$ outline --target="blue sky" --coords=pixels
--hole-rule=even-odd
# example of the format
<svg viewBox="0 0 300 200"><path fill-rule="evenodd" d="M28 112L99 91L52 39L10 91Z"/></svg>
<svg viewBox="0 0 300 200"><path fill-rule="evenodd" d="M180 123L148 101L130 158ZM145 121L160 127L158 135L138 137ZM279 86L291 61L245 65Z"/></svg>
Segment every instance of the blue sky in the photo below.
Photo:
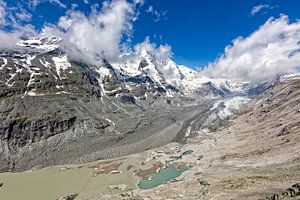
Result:
<svg viewBox="0 0 300 200"><path fill-rule="evenodd" d="M144 4L138 9L139 15L137 20L133 22L134 29L131 46L143 41L147 35L151 40L158 44L162 44L166 43L172 46L173 57L177 63L187 65L194 68L202 67L215 60L218 56L224 52L225 46L231 44L232 40L240 36L246 37L256 30L268 20L271 16L278 18L280 14L284 14L288 16L290 21L294 21L300 17L300 1L296 0L266 0L262 1L258 0L208 0L204 1L196 0L145 0ZM76 0L72 1L68 0L42 0L36 5L27 6L29 1L21 1L9 0L5 3L12 6L24 6L32 16L26 23L34 25L37 29L41 29L46 23L57 24L59 18L65 14L75 3L79 6L76 9L88 14L90 13L91 5L97 3L101 5L103 1L95 0L88 0L88 3L84 3L84 0ZM255 5L257 9L254 11Z"/></svg>
<svg viewBox="0 0 300 200"><path fill-rule="evenodd" d="M224 49L231 41L239 36L247 36L257 29L266 22L268 18L272 16L277 17L282 13L288 15L292 21L300 17L300 1L294 0L262 1L248 0L209 0L205 1L195 0L154 0L147 2L146 7L151 4L160 11L167 10L167 20L161 20L157 23L151 22L151 16L147 15L142 15L135 26L135 41L139 41L147 34L152 36L156 34L162 35L162 41L171 45L174 53L174 57L179 63L183 63L194 67L206 65L208 61L213 61L219 54L223 53ZM252 17L251 12L253 7L261 4L273 6L273 9L263 9ZM159 42L159 38L155 41Z"/></svg>

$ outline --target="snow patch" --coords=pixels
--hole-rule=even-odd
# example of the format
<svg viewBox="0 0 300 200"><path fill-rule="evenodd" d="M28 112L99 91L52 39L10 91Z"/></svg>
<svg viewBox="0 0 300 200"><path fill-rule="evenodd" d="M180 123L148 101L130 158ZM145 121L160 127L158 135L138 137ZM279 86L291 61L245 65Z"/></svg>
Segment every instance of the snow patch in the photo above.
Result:
<svg viewBox="0 0 300 200"><path fill-rule="evenodd" d="M30 76L30 80L28 82L26 87L29 87L33 82L34 84L34 76L37 75L41 75L41 73L38 73L32 72Z"/></svg>
<svg viewBox="0 0 300 200"><path fill-rule="evenodd" d="M70 92L62 91L58 92L54 93L56 94L72 94Z"/></svg>
<svg viewBox="0 0 300 200"><path fill-rule="evenodd" d="M293 74L289 74L282 76L280 80L282 81L285 80L293 80L300 79L300 73L295 73Z"/></svg>
<svg viewBox="0 0 300 200"><path fill-rule="evenodd" d="M17 74L22 71L22 69L18 69L17 68L16 73L11 73L10 75L11 77L7 80L5 84L9 87L12 87L14 83L15 82L10 83Z"/></svg>
<svg viewBox="0 0 300 200"><path fill-rule="evenodd" d="M12 73L10 74L11 76L7 81L5 84L9 87L12 87L14 82L10 83L13 78L18 74L16 73Z"/></svg>
<svg viewBox="0 0 300 200"><path fill-rule="evenodd" d="M33 56L28 55L26 60L25 63L29 66L31 66L33 64L30 62L36 58L35 54L34 56Z"/></svg>
<svg viewBox="0 0 300 200"><path fill-rule="evenodd" d="M24 40L20 40L17 44L19 46L29 48L36 49L48 52L57 49L61 40L61 38L55 37L43 38L36 37L32 38Z"/></svg>
<svg viewBox="0 0 300 200"><path fill-rule="evenodd" d="M47 68L51 68L51 63L50 63L47 61L46 60L44 61L41 59L39 59L40 63Z"/></svg>
<svg viewBox="0 0 300 200"><path fill-rule="evenodd" d="M98 70L97 70L100 76L102 77L107 76L111 77L112 76L110 71L111 70L105 67L102 67Z"/></svg>
<svg viewBox="0 0 300 200"><path fill-rule="evenodd" d="M38 93L34 90L29 90L31 91L26 91L24 95L25 96L43 96L46 94L40 93Z"/></svg>
<svg viewBox="0 0 300 200"><path fill-rule="evenodd" d="M56 69L57 74L60 79L66 78L61 76L61 71L64 71L71 67L71 65L66 55L62 55L64 56L54 57L52 59L54 62Z"/></svg>
<svg viewBox="0 0 300 200"><path fill-rule="evenodd" d="M185 137L187 137L191 135L191 131L192 127L190 126L186 129L185 133Z"/></svg>
<svg viewBox="0 0 300 200"><path fill-rule="evenodd" d="M5 58L1 58L3 59L3 63L0 67L0 70L4 70L3 69L8 63L7 59Z"/></svg>
<svg viewBox="0 0 300 200"><path fill-rule="evenodd" d="M111 120L107 118L104 119L114 126L116 126L114 122Z"/></svg>
<svg viewBox="0 0 300 200"><path fill-rule="evenodd" d="M56 85L55 87L58 89L63 89L64 86L62 85Z"/></svg>

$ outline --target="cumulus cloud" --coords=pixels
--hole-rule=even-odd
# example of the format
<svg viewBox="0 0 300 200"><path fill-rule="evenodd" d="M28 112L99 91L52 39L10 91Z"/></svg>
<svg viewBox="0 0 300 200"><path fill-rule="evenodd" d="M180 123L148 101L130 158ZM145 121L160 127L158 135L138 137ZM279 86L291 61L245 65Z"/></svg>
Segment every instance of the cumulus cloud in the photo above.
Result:
<svg viewBox="0 0 300 200"><path fill-rule="evenodd" d="M20 33L16 32L11 33L4 31L0 29L0 48L1 50L6 49L10 49L16 46L16 43L20 37ZM7 6L5 2L1 0L0 1L0 28L1 28L7 24Z"/></svg>
<svg viewBox="0 0 300 200"><path fill-rule="evenodd" d="M156 60L160 61L161 62L166 62L172 55L172 51L171 46L166 44L157 46L155 43L151 43L149 37L146 37L145 41L136 45L134 48L135 53L138 55L150 55L156 58Z"/></svg>
<svg viewBox="0 0 300 200"><path fill-rule="evenodd" d="M211 63L200 73L215 78L232 78L249 81L258 81L270 78L280 74L297 72L299 70L300 62L300 20L290 24L287 16L282 15L281 17L277 19L271 18L256 31L246 38L239 37L234 40L232 45L226 46L224 54Z"/></svg>
<svg viewBox="0 0 300 200"><path fill-rule="evenodd" d="M0 30L0 49L3 50L10 49L14 48L22 35L22 33L20 32L7 32Z"/></svg>
<svg viewBox="0 0 300 200"><path fill-rule="evenodd" d="M17 41L19 41L20 37L24 35L33 33L34 31L32 27L33 26L22 26L16 23L16 19L15 17L18 13L17 11L14 16L10 11L13 9L7 6L6 3L1 0L0 1L0 49L3 50L12 49L17 46L16 45ZM10 32L6 31L2 29L4 25L5 26L7 26L9 25L14 29Z"/></svg>
<svg viewBox="0 0 300 200"><path fill-rule="evenodd" d="M35 29L30 23L32 16L25 8L18 6L12 7L8 7L4 1L0 0L0 32L0 37L1 49L15 48L17 42L21 37L38 36L43 37L56 36L63 39L59 47L68 54L72 59L85 62L89 64L99 64L104 58L112 61L119 58L122 53L131 51L127 42L129 42L133 32L133 22L137 20L138 10L145 0L133 0L131 3L126 0L108 0L104 1L101 7L97 4L91 5L91 12L87 14L81 11L75 6L71 6L64 16L60 17L57 24L46 24L40 33L36 33ZM41 3L48 2L54 3L62 7L66 6L58 0L31 0L28 5L32 9ZM11 30L9 32L4 30Z"/></svg>
<svg viewBox="0 0 300 200"><path fill-rule="evenodd" d="M71 57L77 59L93 64L99 63L102 58L113 60L117 58L121 53L122 39L126 36L130 37L131 32L133 28L132 22L135 20L135 9L136 3L130 3L125 0L114 0L110 1L104 1L100 10L98 5L92 6L92 10L89 15L85 15L83 12L75 10L69 10L66 15L61 17L57 26L47 27L43 30L43 34L55 33L63 38L62 49L66 51Z"/></svg>

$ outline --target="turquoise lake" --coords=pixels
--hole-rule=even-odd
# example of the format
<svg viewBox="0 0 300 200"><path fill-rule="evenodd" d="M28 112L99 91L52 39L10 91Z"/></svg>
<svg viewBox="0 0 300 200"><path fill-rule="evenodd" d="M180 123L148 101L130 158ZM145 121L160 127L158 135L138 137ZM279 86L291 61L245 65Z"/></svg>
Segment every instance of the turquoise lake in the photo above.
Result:
<svg viewBox="0 0 300 200"><path fill-rule="evenodd" d="M140 180L137 186L141 189L148 189L156 187L164 183L174 179L177 177L179 177L184 171L188 170L188 168L187 166L183 166L179 168L177 168L172 165L160 170L159 173L154 173L148 176L153 178L151 180L145 179Z"/></svg>

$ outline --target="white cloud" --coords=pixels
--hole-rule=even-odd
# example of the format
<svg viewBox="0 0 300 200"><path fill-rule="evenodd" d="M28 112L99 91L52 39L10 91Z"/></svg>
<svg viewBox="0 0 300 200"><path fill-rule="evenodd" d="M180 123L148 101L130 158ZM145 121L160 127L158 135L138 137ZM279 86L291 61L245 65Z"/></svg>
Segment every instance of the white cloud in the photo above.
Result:
<svg viewBox="0 0 300 200"><path fill-rule="evenodd" d="M22 34L21 32L7 32L0 30L0 50L12 49L12 48L16 47L17 40L18 42Z"/></svg>
<svg viewBox="0 0 300 200"><path fill-rule="evenodd" d="M59 0L49 0L49 2L57 5L62 8L66 8L65 9L68 7Z"/></svg>
<svg viewBox="0 0 300 200"><path fill-rule="evenodd" d="M259 4L261 5L254 6L251 10L251 12L250 12L252 16L253 16L260 12L264 10L271 9L273 9L277 7L278 6L273 6L266 4Z"/></svg>
<svg viewBox="0 0 300 200"><path fill-rule="evenodd" d="M5 19L6 17L6 6L5 2L4 2L1 0L0 1L0 26L1 26L5 25L6 21Z"/></svg>
<svg viewBox="0 0 300 200"><path fill-rule="evenodd" d="M247 80L258 81L270 78L280 74L296 72L300 66L300 20L290 24L287 16L282 16L277 19L271 18L256 31L246 38L239 37L234 40L232 45L227 46L223 55L207 66L201 73L213 78L233 78L241 80Z"/></svg>
<svg viewBox="0 0 300 200"><path fill-rule="evenodd" d="M85 4L89 4L89 1L88 0L84 0L83 1Z"/></svg>
<svg viewBox="0 0 300 200"><path fill-rule="evenodd" d="M154 9L155 8L151 5L148 7L149 8L144 11L147 13L149 13L153 15L153 21L156 22L160 21L162 19L166 19L164 20L168 19L166 17L167 11L163 11L159 12L158 10Z"/></svg>
<svg viewBox="0 0 300 200"><path fill-rule="evenodd" d="M137 5L144 5L145 0L133 0L133 4L136 6Z"/></svg>
<svg viewBox="0 0 300 200"><path fill-rule="evenodd" d="M130 35L133 28L132 23L135 18L135 4L131 4L124 0L114 0L110 1L104 1L101 10L99 10L98 6L92 6L92 11L87 17L83 12L74 10L69 10L66 15L59 19L58 28L52 26L44 28L43 34L55 33L62 37L64 41L61 48L69 54L72 58L87 62L91 64L98 64L101 59L104 58L111 60L116 59L120 54L122 44L122 40L125 35Z"/></svg>
<svg viewBox="0 0 300 200"><path fill-rule="evenodd" d="M28 2L28 6L32 8L34 8L41 3L41 0L29 0Z"/></svg>
<svg viewBox="0 0 300 200"><path fill-rule="evenodd" d="M4 1L0 0L0 13L3 20L0 25L5 26L9 25L11 31L9 32L0 29L0 49L10 49L15 47L18 40L24 36L57 36L62 38L61 49L74 59L92 64L99 64L103 58L111 60L117 59L122 53L131 51L127 43L132 35L133 27L132 23L137 19L139 7L144 4L144 0L133 0L131 4L126 0L110 0L104 1L101 8L97 4L91 5L91 12L87 15L79 10L74 4L66 13L65 16L60 17L58 24L45 24L43 29L40 33L36 33L33 26L27 24L33 16L25 9L19 6L15 7L7 7ZM64 7L59 0L30 0L30 9L38 5L47 1Z"/></svg>
<svg viewBox="0 0 300 200"><path fill-rule="evenodd" d="M2 0L0 0L0 27L2 26L10 27L13 31L13 29L17 29L21 27L20 23L24 22L28 22L31 21L32 15L24 8L23 8L21 4L17 4L17 6L13 7L8 5L7 3Z"/></svg>
<svg viewBox="0 0 300 200"><path fill-rule="evenodd" d="M154 8L151 4L145 12L152 13L154 10Z"/></svg>
<svg viewBox="0 0 300 200"><path fill-rule="evenodd" d="M32 19L32 15L24 9L21 9L20 12L16 12L15 14L18 19L18 20L23 21L30 21Z"/></svg>
<svg viewBox="0 0 300 200"><path fill-rule="evenodd" d="M158 60L163 63L167 61L170 57L171 59L172 53L171 46L167 45L161 45L157 47L158 46L154 43L151 43L149 37L146 37L145 41L136 45L134 48L135 53L138 55L145 55L149 54L155 57L156 60Z"/></svg>
<svg viewBox="0 0 300 200"><path fill-rule="evenodd" d="M28 3L31 8L35 8L37 6L42 3L49 2L62 8L66 9L67 7L66 5L59 0L30 0Z"/></svg>
<svg viewBox="0 0 300 200"><path fill-rule="evenodd" d="M13 31L15 30L19 30L19 31L24 27L26 23L31 21L32 17L32 16L27 10L23 8L20 4L15 7L11 7L4 3L1 7L1 0L0 1L0 16L1 14L0 22L0 26L4 26L7 28L8 28Z"/></svg>
<svg viewBox="0 0 300 200"><path fill-rule="evenodd" d="M33 26L29 25L22 25L17 22L30 20L31 16L25 9L18 7L9 7L4 1L0 0L0 50L8 50L12 49L16 47L16 43L19 41L22 36L29 36L36 35L36 33ZM12 30L6 31L3 27L8 27ZM20 13L23 12L22 14Z"/></svg>
<svg viewBox="0 0 300 200"><path fill-rule="evenodd" d="M16 46L16 42L17 42L21 34L17 32L10 33L2 30L0 28L0 50L6 49L10 49ZM7 23L7 6L5 2L1 0L0 1L0 27L3 26L5 26Z"/></svg>
<svg viewBox="0 0 300 200"><path fill-rule="evenodd" d="M0 29L0 50L11 50L18 46L16 44L23 36L27 36L31 37L36 35L37 34L33 28L32 26L28 25L27 26L23 26L21 29L17 29L15 30L10 32L6 31Z"/></svg>
<svg viewBox="0 0 300 200"><path fill-rule="evenodd" d="M145 37L147 38L143 42L138 44L134 47L134 53L130 55L133 55L133 60L140 60L146 57L150 56L150 61L151 59L153 63L155 63L157 68L160 72L164 74L164 77L169 78L173 78L177 76L178 75L176 70L177 66L175 64L171 59L173 54L172 51L171 46L166 44L162 45L162 44L158 46L157 44L153 43L151 43L149 37ZM139 56L139 59L135 58Z"/></svg>

